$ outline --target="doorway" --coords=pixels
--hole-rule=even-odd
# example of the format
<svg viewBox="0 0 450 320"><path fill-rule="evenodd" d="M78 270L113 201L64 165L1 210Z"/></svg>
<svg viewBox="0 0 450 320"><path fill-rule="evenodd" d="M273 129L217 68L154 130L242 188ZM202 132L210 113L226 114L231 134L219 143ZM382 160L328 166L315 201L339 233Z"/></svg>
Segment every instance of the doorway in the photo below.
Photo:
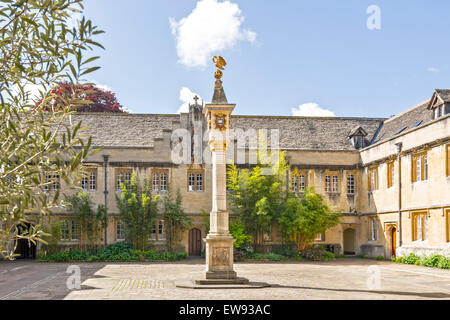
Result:
<svg viewBox="0 0 450 320"><path fill-rule="evenodd" d="M26 239L18 239L16 243L17 245L15 252L18 256L17 255L16 259L36 259L36 245L34 244L30 241ZM25 225L26 226L20 225L17 227L19 236L20 235L25 234L31 227L30 223Z"/></svg>
<svg viewBox="0 0 450 320"><path fill-rule="evenodd" d="M392 257L396 257L397 238L397 230L395 226L394 225L391 229L391 255Z"/></svg>
<svg viewBox="0 0 450 320"><path fill-rule="evenodd" d="M202 245L201 234L201 230L196 228L194 228L189 231L189 256L201 256Z"/></svg>
<svg viewBox="0 0 450 320"><path fill-rule="evenodd" d="M344 232L344 254L349 255L355 255L355 230L353 229L346 229Z"/></svg>

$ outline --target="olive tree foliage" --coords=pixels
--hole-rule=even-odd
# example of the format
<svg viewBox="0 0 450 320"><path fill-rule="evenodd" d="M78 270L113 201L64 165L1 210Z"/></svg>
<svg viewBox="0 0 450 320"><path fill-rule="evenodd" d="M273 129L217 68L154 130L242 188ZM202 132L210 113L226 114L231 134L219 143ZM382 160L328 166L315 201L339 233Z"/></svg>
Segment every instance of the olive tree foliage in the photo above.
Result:
<svg viewBox="0 0 450 320"><path fill-rule="evenodd" d="M99 57L84 58L84 53L102 45L92 39L102 32L84 17L76 25L72 21L72 16L83 9L82 0L0 0L0 227L0 256L13 260L16 240L21 238L33 243L43 240L42 221L44 216L51 213L51 209L64 204L62 194L78 183L81 175L83 161L90 152L91 139L82 134L81 123L71 123L71 109L88 103L75 94L66 99L57 98L51 91L59 82L68 81L75 86L83 76L98 69L89 65ZM27 231L19 233L19 226L24 226L31 222L31 226ZM51 188L60 181L63 188ZM46 186L55 190L47 193ZM39 107L35 107L39 100Z"/></svg>

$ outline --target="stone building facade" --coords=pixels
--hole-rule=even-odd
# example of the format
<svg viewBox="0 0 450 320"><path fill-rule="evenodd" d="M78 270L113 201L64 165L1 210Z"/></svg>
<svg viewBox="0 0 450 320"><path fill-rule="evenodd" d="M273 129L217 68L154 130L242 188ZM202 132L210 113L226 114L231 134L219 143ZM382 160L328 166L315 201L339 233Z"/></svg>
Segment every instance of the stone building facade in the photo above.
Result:
<svg viewBox="0 0 450 320"><path fill-rule="evenodd" d="M390 257L397 254L442 252L448 254L450 249L450 90L436 90L430 99L390 119L368 118L333 118L270 116L231 116L231 126L239 132L231 141L227 158L236 162L239 150L244 150L245 163L251 156L249 143L242 143L242 136L257 130L267 129L269 142L274 132L279 135L279 147L287 152L287 158L292 170L286 178L286 187L298 192L309 186L314 186L316 192L322 194L330 206L345 213L342 223L316 238L316 243L328 246L337 253ZM90 175L83 183L95 203L107 205L109 216L109 226L104 241L109 244L124 240L124 229L115 200L120 182L126 182L133 172L152 181L155 194L165 194L168 189L182 191L184 211L193 219L191 230L185 232L179 248L197 256L205 246L202 240L206 237L203 213L211 210L212 172L207 160L210 155L204 135L208 125L203 114L203 106L195 101L188 112L175 115L159 114L118 114L86 113L73 115L73 122L81 121L93 138L93 145L102 151L87 160L95 166ZM55 214L65 225L63 245L74 245L78 242L71 237L72 224L70 215L62 211ZM165 247L164 222L160 218L155 226L150 242L157 247ZM187 152L190 162L182 163L175 162L173 150L181 147ZM282 242L275 227L266 238L266 243L273 246ZM191 139L181 138L183 132L189 132Z"/></svg>

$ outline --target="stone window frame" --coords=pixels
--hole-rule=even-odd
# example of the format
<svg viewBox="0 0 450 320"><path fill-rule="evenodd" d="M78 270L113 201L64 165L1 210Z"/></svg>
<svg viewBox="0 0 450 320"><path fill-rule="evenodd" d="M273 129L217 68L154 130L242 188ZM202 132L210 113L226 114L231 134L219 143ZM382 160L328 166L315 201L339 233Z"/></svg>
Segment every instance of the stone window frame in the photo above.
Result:
<svg viewBox="0 0 450 320"><path fill-rule="evenodd" d="M169 184L169 169L153 168L151 171L151 183L152 191L156 193L164 193L168 192ZM155 188L155 181L157 181L157 188ZM163 184L163 181L165 181L165 184ZM165 180L163 179L165 176Z"/></svg>
<svg viewBox="0 0 450 320"><path fill-rule="evenodd" d="M70 222L71 227L70 238L71 241L79 241L80 226L79 222L72 220Z"/></svg>
<svg viewBox="0 0 450 320"><path fill-rule="evenodd" d="M96 168L88 168L85 174L83 174L82 179L81 186L84 191L97 191L97 185L98 169Z"/></svg>
<svg viewBox="0 0 450 320"><path fill-rule="evenodd" d="M187 172L187 191L190 192L204 192L205 190L205 170L203 169L189 169ZM199 176L200 176L200 180L199 181ZM201 181L201 184L198 182ZM192 189L189 187L193 187Z"/></svg>
<svg viewBox="0 0 450 320"><path fill-rule="evenodd" d="M347 173L347 194L350 195L355 195L356 193L356 173L352 172L348 172L350 173ZM352 179L349 178L352 177Z"/></svg>
<svg viewBox="0 0 450 320"><path fill-rule="evenodd" d="M116 237L116 241L121 242L126 240L125 237L125 223L121 220L117 220L116 223L115 233ZM122 237L119 237L119 235L123 235L123 239Z"/></svg>
<svg viewBox="0 0 450 320"><path fill-rule="evenodd" d="M379 186L378 173L378 166L376 166L368 168L367 174L368 186L368 191L374 191L378 190Z"/></svg>
<svg viewBox="0 0 450 320"><path fill-rule="evenodd" d="M393 159L386 164L387 176L387 189L394 187L395 171L395 162Z"/></svg>
<svg viewBox="0 0 450 320"><path fill-rule="evenodd" d="M306 170L302 170L294 169L291 173L291 180L290 178L291 184L291 191L295 193L304 193L306 189L308 186L308 173Z"/></svg>
<svg viewBox="0 0 450 320"><path fill-rule="evenodd" d="M325 233L326 232L317 234L315 238L314 239L315 242L325 242Z"/></svg>
<svg viewBox="0 0 450 320"><path fill-rule="evenodd" d="M415 212L411 213L411 226L412 230L411 234L413 242L418 241L424 241L428 239L428 212L426 211L417 211L419 212Z"/></svg>
<svg viewBox="0 0 450 320"><path fill-rule="evenodd" d="M326 171L325 174L325 192L328 193L332 194L336 194L340 193L340 173L337 171Z"/></svg>
<svg viewBox="0 0 450 320"><path fill-rule="evenodd" d="M428 153L427 151L424 151L413 154L411 158L411 182L414 183L428 180L429 174L428 169L429 171L428 158Z"/></svg>
<svg viewBox="0 0 450 320"><path fill-rule="evenodd" d="M76 230L80 231L80 227L78 223L74 220L69 218L64 218L66 219L62 219L59 221L59 225L61 236L59 240L62 242L75 242L80 240L78 239L77 239L79 234L76 234L76 235L75 239L73 234L74 230Z"/></svg>
<svg viewBox="0 0 450 320"><path fill-rule="evenodd" d="M159 218L153 223L149 238L149 240L154 241L165 241L167 240L164 223L164 220L160 218Z"/></svg>
<svg viewBox="0 0 450 320"><path fill-rule="evenodd" d="M44 187L44 191L49 192L56 191L60 190L60 175L58 174L47 174L46 177L46 183L48 183L53 182L50 184L46 184Z"/></svg>
<svg viewBox="0 0 450 320"><path fill-rule="evenodd" d="M115 168L115 190L120 193L121 189L119 182L119 177L121 178L120 181L126 185L129 185L131 182L131 178L133 173L133 169L131 168Z"/></svg>
<svg viewBox="0 0 450 320"><path fill-rule="evenodd" d="M380 231L380 224L377 217L370 217L369 220L369 241L379 241Z"/></svg>

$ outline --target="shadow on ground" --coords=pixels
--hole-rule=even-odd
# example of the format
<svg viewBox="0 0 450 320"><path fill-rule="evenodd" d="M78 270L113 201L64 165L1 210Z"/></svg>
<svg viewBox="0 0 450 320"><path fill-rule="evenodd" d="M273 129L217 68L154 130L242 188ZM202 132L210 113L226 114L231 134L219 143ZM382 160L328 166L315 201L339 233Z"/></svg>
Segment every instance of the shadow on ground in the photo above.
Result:
<svg viewBox="0 0 450 320"><path fill-rule="evenodd" d="M442 299L446 299L450 298L450 294L443 293L439 292L423 293L412 292L390 291L368 290L346 289L321 288L316 287L294 286L290 286L274 284L270 284L271 288L292 289L314 290L329 291L337 292L368 293L395 295L404 296L416 296L424 298Z"/></svg>

